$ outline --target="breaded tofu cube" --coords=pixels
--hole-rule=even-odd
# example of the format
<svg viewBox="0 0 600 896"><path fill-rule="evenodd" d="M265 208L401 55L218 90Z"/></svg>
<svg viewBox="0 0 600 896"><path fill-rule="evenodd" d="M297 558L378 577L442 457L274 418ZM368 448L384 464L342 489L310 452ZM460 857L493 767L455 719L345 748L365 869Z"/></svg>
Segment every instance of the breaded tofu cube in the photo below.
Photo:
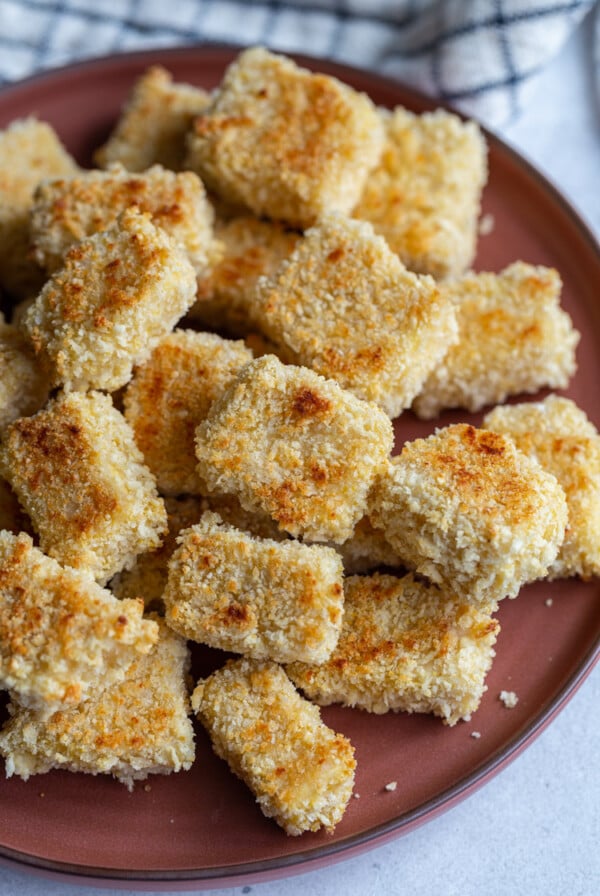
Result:
<svg viewBox="0 0 600 896"><path fill-rule="evenodd" d="M387 539L408 567L444 588L469 600L488 604L506 597L515 597L523 584L545 576L556 557L564 536L568 516L565 495L556 478L542 469L538 463L518 450L510 438L465 424L457 424L439 430L428 438L408 442L373 488L369 515L375 525L384 530Z"/></svg>
<svg viewBox="0 0 600 896"><path fill-rule="evenodd" d="M203 111L210 101L210 93L187 84L173 82L171 74L160 66L152 66L135 83L118 121L107 142L95 152L94 159L99 166L105 168L117 161L131 172L142 172L156 163L173 170L181 170L186 149L185 139L195 117Z"/></svg>
<svg viewBox="0 0 600 896"><path fill-rule="evenodd" d="M492 607L475 607L456 594L416 581L411 574L400 578L389 575L375 574L371 576L354 576L345 580L345 602L342 632L331 658L321 665L294 663L286 667L288 675L307 697L321 705L337 703L377 713L396 711L432 713L442 718L445 724L453 725L462 718L467 720L478 707L486 687L484 683L495 653L493 648L500 626L491 616Z"/></svg>
<svg viewBox="0 0 600 896"><path fill-rule="evenodd" d="M40 409L47 399L49 390L47 380L36 362L30 345L21 332L15 326L0 322L0 430L18 417L29 415Z"/></svg>
<svg viewBox="0 0 600 896"><path fill-rule="evenodd" d="M415 115L400 106L391 112L380 110L386 130L386 138L380 161L368 178L361 198L354 211L355 217L369 221L410 270L443 278L462 274L472 263L475 253L481 193L487 178L487 150L484 136L474 121L464 122L457 116L442 110Z"/></svg>
<svg viewBox="0 0 600 896"><path fill-rule="evenodd" d="M10 689L20 704L45 711L49 709L76 705L101 689L122 680L132 662L140 655L148 653L159 636L156 622L142 619L143 605L141 601L119 601L84 573L61 565L34 546L31 537L25 533L15 535L3 530L0 534L0 689Z"/></svg>
<svg viewBox="0 0 600 896"><path fill-rule="evenodd" d="M214 400L220 396L235 378L239 370L254 357L243 342L223 339L215 334L185 330L177 330L163 338L147 361L136 369L124 395L124 411L146 463L156 478L159 490L165 495L202 494L205 489L196 471L197 462L194 441L196 427L206 416Z"/></svg>
<svg viewBox="0 0 600 896"><path fill-rule="evenodd" d="M107 394L91 393L61 393L34 416L19 419L8 426L0 454L1 472L10 483L38 534L42 550L62 563L86 571L102 584L121 569L131 565L138 554L158 546L167 528L164 503L157 493L155 481L145 465L130 428Z"/></svg>
<svg viewBox="0 0 600 896"><path fill-rule="evenodd" d="M134 781L144 780L151 774L168 774L190 768L195 757L194 734L189 714L189 700L185 680L189 665L189 652L184 641L159 622L160 635L151 652L136 659L128 671L126 680L108 687L79 706L57 711L47 717L33 710L12 705L10 719L0 734L0 753L6 759L6 777L16 775L27 781L30 776L58 769L95 774L110 774L133 791Z"/></svg>
<svg viewBox="0 0 600 896"><path fill-rule="evenodd" d="M167 580L167 564L177 545L177 538L181 531L188 528L199 521L204 511L208 506L205 499L189 496L178 498L168 497L164 499L167 516L168 531L159 547L139 555L131 567L118 573L110 580L109 587L113 594L119 598L142 598L146 610L163 613L164 609L162 597Z"/></svg>
<svg viewBox="0 0 600 896"><path fill-rule="evenodd" d="M343 815L353 789L355 764L354 750L347 738L326 726L321 719L319 709L299 695L281 667L274 663L241 658L226 665L198 684L192 696L192 707L209 733L215 752L252 791L264 815L275 820L290 836L324 828L331 832Z"/></svg>
<svg viewBox="0 0 600 896"><path fill-rule="evenodd" d="M19 298L39 290L45 279L43 274L30 256L29 215L34 191L42 179L75 175L79 168L66 151L51 126L34 118L16 120L5 130L0 132L0 285L15 297Z"/></svg>
<svg viewBox="0 0 600 896"><path fill-rule="evenodd" d="M178 547L169 561L167 585L163 594L166 623L180 634L199 643L259 659L269 659L279 662L324 662L330 655L339 637L343 608L342 562L336 550L320 545L306 545L293 540L279 541L259 539L224 522L218 514L209 512L204 514L200 522L180 534Z"/></svg>
<svg viewBox="0 0 600 896"><path fill-rule="evenodd" d="M391 418L410 406L426 379L457 337L454 306L450 298L439 290L432 278L418 276L408 271L369 224L332 214L307 232L292 254L271 277L258 280L255 314L259 327L273 342L286 348L294 361L338 382L360 398L377 403Z"/></svg>
<svg viewBox="0 0 600 896"><path fill-rule="evenodd" d="M292 60L259 47L243 51L228 69L208 108L196 120L189 138L188 166L199 173L209 188L230 202L243 205L258 215L284 221L301 229L314 223L327 211L350 212L358 200L368 174L378 160L383 146L384 129L376 109L368 97L333 78L298 67Z"/></svg>
<svg viewBox="0 0 600 896"><path fill-rule="evenodd" d="M565 388L576 369L575 350L580 338L567 312L559 307L561 280L557 270L518 262L511 265L499 274L487 273L471 274L441 287L455 302L458 322L458 342L450 347L445 357L429 376L414 403L414 410L420 418L434 418L442 409L460 407L476 412L486 405L503 402L508 396L526 392L535 392L542 387Z"/></svg>
<svg viewBox="0 0 600 896"><path fill-rule="evenodd" d="M390 421L375 405L362 401L340 388L338 384L304 368L284 365L274 356L267 355L245 366L234 383L213 405L208 415L196 430L196 451L199 461L198 470L211 491L236 495L245 510L270 513L282 530L296 536L304 535L307 540L341 543L350 537L356 524L366 511L367 495L376 476L384 470L393 444L393 433Z"/></svg>
<svg viewBox="0 0 600 896"><path fill-rule="evenodd" d="M483 419L485 427L510 437L521 451L537 460L543 468L555 476L565 492L568 510L568 522L564 541L556 559L549 569L549 578L557 578L578 575L584 578L600 575L600 435L583 410L569 399L550 395L544 401L496 408Z"/></svg>
<svg viewBox="0 0 600 896"><path fill-rule="evenodd" d="M217 248L213 245L213 226L214 214L200 179L192 172L175 173L157 165L140 174L132 174L116 163L107 171L89 171L73 177L43 181L36 190L31 213L31 238L37 262L51 274L63 265L65 254L71 246L114 225L123 211L134 206L141 212L149 214L154 225L165 231L180 248L184 250L197 273L203 273Z"/></svg>
<svg viewBox="0 0 600 896"><path fill-rule="evenodd" d="M145 361L161 338L169 332L194 301L196 279L194 270L186 255L163 231L152 224L148 216L129 208L109 230L94 235L74 246L67 253L63 267L55 273L25 315L23 325L53 386L79 390L98 389L113 391L128 383L134 365Z"/></svg>
<svg viewBox="0 0 600 896"><path fill-rule="evenodd" d="M189 313L190 319L197 324L213 328L222 327L237 335L246 335L253 325L254 288L259 277L272 274L283 260L289 256L300 238L299 234L289 230L277 223L266 221L250 216L238 216L229 221L217 223L214 232L222 247L222 256L198 281L197 298Z"/></svg>
<svg viewBox="0 0 600 896"><path fill-rule="evenodd" d="M341 545L335 546L343 561L345 575L353 575L365 573L375 569L380 566L395 567L404 566L403 562L387 540L383 531L373 526L368 516L364 516L357 524L351 537Z"/></svg>

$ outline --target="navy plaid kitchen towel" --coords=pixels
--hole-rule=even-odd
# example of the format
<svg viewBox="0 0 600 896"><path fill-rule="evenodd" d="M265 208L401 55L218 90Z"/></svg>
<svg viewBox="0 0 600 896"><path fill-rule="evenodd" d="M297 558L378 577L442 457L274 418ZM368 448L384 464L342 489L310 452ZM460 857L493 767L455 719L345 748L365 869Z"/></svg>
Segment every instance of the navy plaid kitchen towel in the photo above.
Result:
<svg viewBox="0 0 600 896"><path fill-rule="evenodd" d="M33 72L80 59L127 50L211 41L248 45L261 44L283 52L302 52L364 67L401 80L453 104L491 125L502 125L514 118L522 107L536 74L559 49L596 0L377 0L173 0L0 0L0 83L18 79Z"/></svg>

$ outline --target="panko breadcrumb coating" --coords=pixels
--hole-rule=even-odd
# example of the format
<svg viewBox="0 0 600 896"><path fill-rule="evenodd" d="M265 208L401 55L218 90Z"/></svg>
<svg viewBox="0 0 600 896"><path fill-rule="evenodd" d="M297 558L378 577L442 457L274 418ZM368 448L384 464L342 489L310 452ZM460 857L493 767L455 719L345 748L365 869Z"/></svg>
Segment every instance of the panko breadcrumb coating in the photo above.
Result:
<svg viewBox="0 0 600 896"><path fill-rule="evenodd" d="M302 228L312 224L328 211L350 212L359 198L368 173L378 161L384 140L383 125L370 99L334 78L300 68L291 60L258 47L242 52L228 69L208 108L196 120L189 141L188 166L199 173L208 186L231 203L244 205L255 213Z"/></svg>
<svg viewBox="0 0 600 896"><path fill-rule="evenodd" d="M425 576L438 585L471 601L488 604L506 597L515 597L523 584L546 575L556 557L564 536L567 514L565 495L555 477L543 470L538 463L517 450L510 438L465 424L457 424L439 430L428 438L406 443L400 455L393 459L386 474L380 477L372 492L369 515L375 525L384 530L387 539L408 567Z"/></svg>
<svg viewBox="0 0 600 896"><path fill-rule="evenodd" d="M103 688L122 680L135 657L148 653L158 638L156 622L142 619L143 605L141 601L119 601L84 573L60 565L35 547L30 536L22 532L17 536L3 530L0 534L0 689L9 689L20 704L46 712L61 706L74 706Z"/></svg>
<svg viewBox="0 0 600 896"><path fill-rule="evenodd" d="M347 738L334 732L322 722L318 707L303 699L297 692L281 667L274 663L243 658L229 663L199 683L192 696L192 707L209 733L215 752L252 791L264 815L275 820L290 836L324 828L331 832L342 817L352 792L355 766L354 750Z"/></svg>
<svg viewBox="0 0 600 896"><path fill-rule="evenodd" d="M94 158L97 164L104 168L115 162L119 162L129 171L142 172L156 163L176 171L181 169L186 150L185 139L195 117L204 110L210 101L210 93L187 84L173 82L171 74L160 66L152 66L136 82L111 135L106 143L96 151Z"/></svg>
<svg viewBox="0 0 600 896"><path fill-rule="evenodd" d="M0 132L0 285L15 297L21 298L39 290L46 278L30 256L29 216L34 190L43 179L75 175L78 170L77 165L64 148L51 126L34 118L15 120L6 130Z"/></svg>
<svg viewBox="0 0 600 896"><path fill-rule="evenodd" d="M336 551L321 545L306 545L292 540L278 541L259 539L224 522L218 514L207 512L200 522L180 534L178 547L168 563L168 581L163 596L166 609L165 620L178 633L194 641L255 658L285 662L298 661L316 663L323 662L330 656L339 635L343 609L342 562Z"/></svg>
<svg viewBox="0 0 600 896"><path fill-rule="evenodd" d="M155 482L145 465L130 428L121 414L113 407L110 397L100 393L61 393L33 417L20 418L8 427L0 453L2 472L13 488L39 536L41 549L60 562L85 571L102 583L122 569L131 565L138 554L158 546L167 527L164 504L157 494Z"/></svg>
<svg viewBox="0 0 600 896"><path fill-rule="evenodd" d="M176 330L161 340L147 361L136 369L124 395L124 414L134 432L137 445L143 453L146 463L156 478L159 490L165 495L201 494L205 489L196 471L197 461L194 448L195 429L206 416L214 400L222 394L241 368L253 358L252 352L242 342L223 339L215 334L185 330Z"/></svg>
<svg viewBox="0 0 600 896"><path fill-rule="evenodd" d="M36 362L29 344L21 332L13 325L0 322L0 430L18 417L31 414L40 409L47 399L49 390L47 380Z"/></svg>
<svg viewBox="0 0 600 896"><path fill-rule="evenodd" d="M195 272L186 255L163 231L152 224L148 216L128 208L112 227L73 246L66 255L63 267L53 275L25 316L23 325L31 340L37 356L47 371L52 385L76 390L101 389L113 392L129 381L133 365L145 362L160 339L169 332L192 304L195 293Z"/></svg>
<svg viewBox="0 0 600 896"><path fill-rule="evenodd" d="M432 278L409 273L369 224L337 215L328 215L320 224L309 230L291 255L270 278L261 278L257 286L255 317L260 329L274 342L285 347L294 363L306 366L336 381L362 399L375 402L392 418L411 404L429 374L455 340L457 332L454 307L449 297L438 290Z"/></svg>
<svg viewBox="0 0 600 896"><path fill-rule="evenodd" d="M522 452L535 458L545 470L554 475L565 492L568 510L568 522L564 541L554 562L549 569L549 578L557 578L578 575L584 578L600 575L600 435L583 410L571 400L551 394L544 401L496 408L484 418L485 428L508 435Z"/></svg>
<svg viewBox="0 0 600 896"><path fill-rule="evenodd" d="M36 711L12 705L10 719L0 734L0 754L5 757L7 778L16 775L27 781L30 776L58 769L95 774L110 774L132 790L135 781L144 780L151 774L168 774L190 768L195 756L194 735L189 713L189 700L185 680L189 665L189 653L184 641L160 623L160 637L151 652L136 659L129 669L126 680L108 687L79 706L57 711L46 718Z"/></svg>
<svg viewBox="0 0 600 896"><path fill-rule="evenodd" d="M554 269L517 262L497 274L487 273L471 274L440 287L451 296L456 306L459 333L458 340L428 378L413 405L418 416L427 419L434 417L444 408L462 407L474 413L488 404L499 403L514 394L536 391L542 387L565 388L576 369L575 350L580 338L568 315L559 305L561 278Z"/></svg>
<svg viewBox="0 0 600 896"><path fill-rule="evenodd" d="M196 432L196 451L199 462L198 470L211 491L235 494L247 510L267 512L276 520L282 530L296 536L304 535L307 540L341 543L350 537L356 524L366 511L367 496L373 480L384 469L393 444L393 434L390 421L375 405L362 401L340 388L338 384L304 368L284 365L274 356L267 355L246 365L222 397L216 401Z"/></svg>
<svg viewBox="0 0 600 896"><path fill-rule="evenodd" d="M475 255L480 199L487 177L487 152L485 140L477 124L472 121L464 122L455 115L440 109L418 115L398 106L393 112L381 111L386 130L386 138L380 162L368 177L362 196L354 211L354 217L370 221L410 270L431 274L437 278L460 275L469 267Z"/></svg>
<svg viewBox="0 0 600 896"><path fill-rule="evenodd" d="M321 705L339 703L377 713L399 711L432 713L442 718L445 724L454 725L459 719L468 719L477 708L486 688L484 682L494 656L493 648L500 626L491 616L492 606L476 608L456 594L417 582L411 574L401 578L376 574L372 576L356 576L346 579L343 627L338 644L329 660L321 665L294 663L287 667L289 677L308 697Z"/></svg>
<svg viewBox="0 0 600 896"><path fill-rule="evenodd" d="M215 235L222 245L222 257L199 277L196 301L189 313L189 317L197 324L212 328L222 327L237 335L246 335L253 325L254 289L259 276L272 274L281 262L290 255L301 236L275 222L266 221L250 216L238 216L229 221L217 223L215 227Z"/></svg>
<svg viewBox="0 0 600 896"><path fill-rule="evenodd" d="M37 262L51 274L61 267L66 253L71 246L114 225L121 213L134 205L140 212L149 214L154 225L165 231L180 248L184 250L197 273L203 273L216 250L213 244L213 212L200 179L192 172L174 173L158 165L138 174L131 173L116 163L107 171L88 171L73 177L43 181L36 190L31 213L31 240Z"/></svg>

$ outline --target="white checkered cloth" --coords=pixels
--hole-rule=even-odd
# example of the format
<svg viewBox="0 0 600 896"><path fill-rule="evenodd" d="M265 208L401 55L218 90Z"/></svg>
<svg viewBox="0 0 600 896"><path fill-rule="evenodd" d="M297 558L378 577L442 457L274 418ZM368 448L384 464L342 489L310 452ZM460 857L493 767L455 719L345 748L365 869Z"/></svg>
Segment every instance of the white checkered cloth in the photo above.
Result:
<svg viewBox="0 0 600 896"><path fill-rule="evenodd" d="M301 52L366 68L415 86L494 126L506 124L522 110L536 74L556 53L596 0L371 0L192 0L0 0L0 83L9 82L47 68L82 59L136 49L206 42L224 42L245 45L261 44L283 52Z"/></svg>

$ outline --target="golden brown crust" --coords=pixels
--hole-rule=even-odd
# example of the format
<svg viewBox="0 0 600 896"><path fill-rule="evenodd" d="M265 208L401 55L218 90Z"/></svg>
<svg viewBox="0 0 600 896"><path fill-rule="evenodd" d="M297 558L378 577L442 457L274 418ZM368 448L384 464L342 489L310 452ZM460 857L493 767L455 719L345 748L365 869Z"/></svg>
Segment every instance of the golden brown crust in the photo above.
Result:
<svg viewBox="0 0 600 896"><path fill-rule="evenodd" d="M361 401L332 382L304 368L284 365L274 356L264 356L243 368L236 381L212 407L208 417L197 429L196 446L200 473L212 491L236 494L245 509L269 513L284 531L297 535L303 534L308 540L343 542L351 535L355 525L364 514L370 484L386 463L394 441L390 421L375 405Z"/></svg>
<svg viewBox="0 0 600 896"><path fill-rule="evenodd" d="M243 658L228 663L204 681L200 681L192 697L193 708L209 733L216 753L228 762L231 769L252 790L263 813L273 818L290 836L325 828L331 832L342 816L352 792L355 765L354 752L349 741L326 726L321 720L318 708L304 699L297 693L281 667L276 664Z"/></svg>
<svg viewBox="0 0 600 896"><path fill-rule="evenodd" d="M167 525L163 501L157 495L155 482L134 442L133 433L108 396L93 392L60 394L33 417L19 419L8 427L0 455L3 471L31 519L43 550L61 562L86 570L102 583L133 562L138 553L158 545Z"/></svg>
<svg viewBox="0 0 600 896"><path fill-rule="evenodd" d="M167 774L190 768L194 758L194 735L188 715L189 703L185 680L189 667L189 654L185 642L161 624L152 623L161 634L150 652L137 658L128 669L126 681L112 684L77 707L58 710L48 717L39 712L14 705L10 708L12 716L0 735L0 753L5 757L7 777L15 774L26 780L32 775L46 772L53 768L94 774L109 773L133 790L133 781L145 779L149 774Z"/></svg>
<svg viewBox="0 0 600 896"><path fill-rule="evenodd" d="M293 682L311 699L322 705L338 702L377 713L390 711L431 712L441 717L446 724L453 725L460 719L468 719L478 706L485 688L485 676L491 666L499 625L491 616L491 607L475 608L459 596L418 582L410 575L400 578L376 574L372 576L356 576L346 579L343 627L338 643L330 659L321 665L294 663L286 668Z"/></svg>
<svg viewBox="0 0 600 896"><path fill-rule="evenodd" d="M579 409L571 400L553 395L540 402L494 408L485 418L484 425L511 438L520 450L537 460L543 468L556 477L566 496L568 512L568 522L564 540L557 557L549 571L550 578L578 575L585 578L600 574L600 435L583 410Z"/></svg>
<svg viewBox="0 0 600 896"><path fill-rule="evenodd" d="M437 431L433 436L406 444L373 489L369 514L374 524L384 530L387 539L408 567L472 601L490 603L506 596L515 597L522 584L545 575L554 561L563 538L567 519L565 496L556 479L516 448L509 438L465 424L457 424Z"/></svg>
<svg viewBox="0 0 600 896"><path fill-rule="evenodd" d="M242 53L229 68L208 109L197 118L189 142L188 165L199 172L208 185L230 202L244 205L254 212L301 228L315 222L326 210L349 212L357 201L367 174L380 156L384 129L370 100L333 78L308 72L287 59L260 48L253 48Z"/></svg>
<svg viewBox="0 0 600 896"><path fill-rule="evenodd" d="M319 545L309 546L291 540L277 541L257 538L224 522L217 513L204 513L200 522L180 534L178 548L169 561L168 581L163 596L166 608L165 621L177 632L195 641L255 658L286 662L297 660L317 663L327 659L334 647L340 630L343 606L342 564L335 550Z"/></svg>
<svg viewBox="0 0 600 896"><path fill-rule="evenodd" d="M0 687L11 690L21 704L44 710L77 704L102 688L123 679L128 668L138 655L148 653L158 636L157 624L142 619L143 606L140 601L119 601L85 574L60 565L33 546L32 539L24 533L16 536L4 531L0 535Z"/></svg>
<svg viewBox="0 0 600 896"><path fill-rule="evenodd" d="M162 339L146 362L137 368L124 396L125 417L133 429L136 441L149 468L156 478L159 490L166 495L203 494L205 487L196 472L197 461L194 448L195 429L207 415L214 400L220 396L235 378L238 371L254 357L243 343L223 339L217 335L186 330L177 330Z"/></svg>

